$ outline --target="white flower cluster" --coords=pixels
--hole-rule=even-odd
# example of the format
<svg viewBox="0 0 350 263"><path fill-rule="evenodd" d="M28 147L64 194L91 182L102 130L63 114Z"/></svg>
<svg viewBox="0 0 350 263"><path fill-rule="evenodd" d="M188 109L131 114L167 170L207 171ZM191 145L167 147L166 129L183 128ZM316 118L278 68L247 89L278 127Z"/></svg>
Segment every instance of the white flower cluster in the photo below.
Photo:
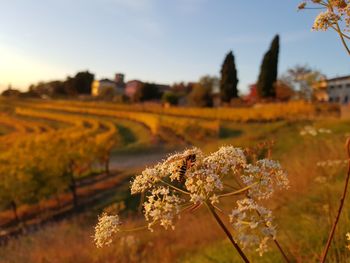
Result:
<svg viewBox="0 0 350 263"><path fill-rule="evenodd" d="M339 167L345 165L349 164L348 163L348 160L328 160L324 161L320 161L316 163L317 167L321 167L325 168L330 167Z"/></svg>
<svg viewBox="0 0 350 263"><path fill-rule="evenodd" d="M328 129L322 128L317 129L312 126L306 126L303 128L304 129L300 131L300 135L302 136L309 135L315 136L319 134L328 134L332 133L332 131Z"/></svg>
<svg viewBox="0 0 350 263"><path fill-rule="evenodd" d="M195 203L200 203L209 200L214 204L219 202L215 192L224 190L222 178L231 173L235 174L246 165L246 159L244 153L241 149L230 146L224 146L217 151L202 159L203 160L198 160L197 169L188 172L185 184L186 189L191 193L191 201Z"/></svg>
<svg viewBox="0 0 350 263"><path fill-rule="evenodd" d="M273 218L271 211L259 205L252 199L248 198L244 198L244 199L237 201L237 208L233 210L229 216L231 223L234 229L234 236L237 241L244 247L258 246L257 250L261 257L264 252L268 251L267 243L270 239L274 239L276 234L276 230L272 223Z"/></svg>
<svg viewBox="0 0 350 263"><path fill-rule="evenodd" d="M221 180L219 175L212 171L214 170L208 171L208 169L201 168L188 174L185 184L186 188L191 194L191 202L196 203L200 203L205 201L205 200L213 198L216 190L223 190L223 184Z"/></svg>
<svg viewBox="0 0 350 263"><path fill-rule="evenodd" d="M275 237L276 231L272 224L272 216L270 211L259 205L255 201L269 198L276 189L288 188L289 182L287 175L282 169L280 164L276 161L264 159L248 163L244 150L231 146L224 146L217 151L205 156L200 149L194 148L173 155L151 168L145 169L140 175L136 176L131 185L131 194L144 193L146 200L143 205L145 218L151 231L154 224L159 224L166 229L174 228L174 222L179 216L183 206L188 204L193 207L198 207L201 203L205 203L214 210L220 208L216 206L221 198L236 197L238 207L228 216L235 230L235 237L244 247L257 246L257 251L261 254L266 251L268 240ZM100 233L104 232L113 233L118 231L119 219L114 221L108 217L100 222L96 228ZM109 234L99 234L97 239L99 244L111 243ZM237 185L223 184L226 178L234 179ZM239 194L243 199L239 200ZM108 231L108 225L112 230Z"/></svg>
<svg viewBox="0 0 350 263"><path fill-rule="evenodd" d="M203 161L206 167L207 167L214 171L218 174L222 176L226 175L231 172L236 173L243 167L246 165L246 158L244 153L242 149L231 146L224 146L204 159Z"/></svg>
<svg viewBox="0 0 350 263"><path fill-rule="evenodd" d="M159 222L166 230L168 227L175 228L173 221L175 217L179 214L180 210L180 205L184 200L177 196L167 187L160 186L160 187L155 188L151 191L151 195L147 197L147 201L144 203L145 217L148 222L149 220L148 228L152 231L152 227L155 223Z"/></svg>
<svg viewBox="0 0 350 263"><path fill-rule="evenodd" d="M152 168L147 168L143 171L141 175L135 177L135 178L131 185L131 194L134 194L144 192L153 187L155 183L159 181L162 178L168 175L167 173L167 169L160 163L158 164Z"/></svg>
<svg viewBox="0 0 350 263"><path fill-rule="evenodd" d="M108 215L104 213L98 218L98 223L95 227L95 233L94 240L97 247L109 246L112 243L114 235L118 232L119 232L120 228L119 227L121 223L118 215Z"/></svg>
<svg viewBox="0 0 350 263"><path fill-rule="evenodd" d="M276 188L283 189L283 188L288 189L289 187L289 180L286 173L282 170L281 165L276 161L267 159L263 159L258 161L254 164L248 164L245 169L243 175L242 173L241 178L245 185L251 186L248 191L249 196L260 200L270 198Z"/></svg>

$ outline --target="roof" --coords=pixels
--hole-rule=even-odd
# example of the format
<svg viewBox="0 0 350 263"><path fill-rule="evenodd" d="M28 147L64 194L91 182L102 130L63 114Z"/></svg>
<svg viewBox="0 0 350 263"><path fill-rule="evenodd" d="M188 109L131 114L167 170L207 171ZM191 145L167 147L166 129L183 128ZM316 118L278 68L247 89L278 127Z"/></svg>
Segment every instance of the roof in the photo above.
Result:
<svg viewBox="0 0 350 263"><path fill-rule="evenodd" d="M329 79L326 80L328 81L336 81L341 80L350 79L350 75L346 75L346 76L337 77Z"/></svg>
<svg viewBox="0 0 350 263"><path fill-rule="evenodd" d="M142 81L138 80L134 79L136 80L131 80L125 83L127 84L137 82L138 83L142 83Z"/></svg>
<svg viewBox="0 0 350 263"><path fill-rule="evenodd" d="M100 82L104 82L115 83L115 82L109 79L102 79L98 81Z"/></svg>

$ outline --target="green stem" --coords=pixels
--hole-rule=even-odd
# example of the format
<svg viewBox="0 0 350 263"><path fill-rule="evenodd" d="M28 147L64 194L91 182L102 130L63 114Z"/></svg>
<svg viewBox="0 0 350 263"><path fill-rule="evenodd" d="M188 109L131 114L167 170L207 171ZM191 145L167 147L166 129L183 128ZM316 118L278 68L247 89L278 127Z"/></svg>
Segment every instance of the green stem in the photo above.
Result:
<svg viewBox="0 0 350 263"><path fill-rule="evenodd" d="M217 196L220 198L223 197L226 197L234 195L240 194L248 190L252 187L258 183L256 182L252 184L241 189L237 191L231 192Z"/></svg>
<svg viewBox="0 0 350 263"><path fill-rule="evenodd" d="M224 186L228 187L234 190L237 190L237 188L230 185L226 183L224 183Z"/></svg>
<svg viewBox="0 0 350 263"><path fill-rule="evenodd" d="M181 189L170 184L162 180L159 181L173 189L182 193L185 194L189 195L190 193Z"/></svg>
<svg viewBox="0 0 350 263"><path fill-rule="evenodd" d="M248 263L250 262L242 250L239 246L235 241L232 236L230 232L222 221L218 215L215 211L215 210L209 203L205 202L206 205L209 210L214 217L217 222L221 228L222 228L226 235L228 237L232 244L238 252L244 262Z"/></svg>

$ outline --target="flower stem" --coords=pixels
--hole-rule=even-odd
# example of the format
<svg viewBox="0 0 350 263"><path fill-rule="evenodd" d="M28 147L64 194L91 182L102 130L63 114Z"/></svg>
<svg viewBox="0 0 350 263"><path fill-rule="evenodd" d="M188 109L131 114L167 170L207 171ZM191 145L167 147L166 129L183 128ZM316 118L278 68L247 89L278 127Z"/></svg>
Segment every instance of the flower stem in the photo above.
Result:
<svg viewBox="0 0 350 263"><path fill-rule="evenodd" d="M335 22L335 30L338 34L340 38L342 43L348 54L349 56L350 54L350 50L344 38L344 36L342 32L338 22ZM333 12L334 12L333 7L329 0L327 0L327 7Z"/></svg>
<svg viewBox="0 0 350 263"><path fill-rule="evenodd" d="M244 262L248 263L250 262L242 250L239 246L235 241L232 236L230 232L222 221L218 215L215 211L215 210L212 206L212 205L206 202L205 203L211 213L214 217L217 222L223 230L233 245L240 255Z"/></svg>
<svg viewBox="0 0 350 263"><path fill-rule="evenodd" d="M220 198L223 197L226 197L234 195L240 194L248 190L252 187L258 183L256 182L239 190L232 192L231 192L217 196Z"/></svg>
<svg viewBox="0 0 350 263"><path fill-rule="evenodd" d="M350 138L348 138L346 144L348 157L349 159L347 175L345 182L344 188L342 196L340 200L340 203L336 217L331 230L329 234L329 236L321 258L320 262L324 263L326 260L327 254L329 250L337 225L342 211L345 199L347 192L350 176Z"/></svg>
<svg viewBox="0 0 350 263"><path fill-rule="evenodd" d="M285 252L283 250L281 246L277 240L272 234L271 236L274 242L282 256L285 261L285 262L289 263L290 261L287 256ZM260 218L261 216L261 214L257 211L256 211L259 216ZM267 226L266 223L265 226Z"/></svg>
<svg viewBox="0 0 350 263"><path fill-rule="evenodd" d="M346 50L349 56L350 54L350 50L346 42L339 26L338 21L336 24L337 31L340 37L342 43Z"/></svg>
<svg viewBox="0 0 350 263"><path fill-rule="evenodd" d="M168 183L162 180L159 181L173 189L182 193L185 194L189 195L189 192L183 190Z"/></svg>
<svg viewBox="0 0 350 263"><path fill-rule="evenodd" d="M289 263L290 262L287 256L283 250L279 243L275 238L274 241L274 242L278 249L282 255L285 261L285 262Z"/></svg>

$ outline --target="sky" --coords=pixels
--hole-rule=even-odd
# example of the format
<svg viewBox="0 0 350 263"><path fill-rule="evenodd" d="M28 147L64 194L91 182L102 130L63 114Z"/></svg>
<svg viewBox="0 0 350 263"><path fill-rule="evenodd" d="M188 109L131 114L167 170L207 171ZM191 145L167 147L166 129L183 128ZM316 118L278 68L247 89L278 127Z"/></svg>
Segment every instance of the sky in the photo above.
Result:
<svg viewBox="0 0 350 263"><path fill-rule="evenodd" d="M7 88L10 83L13 88L26 90L31 83L65 78L85 69L94 73L96 78L112 78L116 72L124 73L127 81L133 79L168 84L183 81L195 81L206 74L219 76L221 66L225 56L231 49L234 53L239 81L238 87L242 93L247 92L248 85L254 83L257 79L262 58L274 36L279 33L281 39L279 63L279 75L283 74L287 69L298 64L306 64L322 72L328 77L350 74L350 58L345 52L335 32L312 32L311 27L318 10L297 11L298 0L126 0L0 0L1 5L0 26L0 90Z"/></svg>

